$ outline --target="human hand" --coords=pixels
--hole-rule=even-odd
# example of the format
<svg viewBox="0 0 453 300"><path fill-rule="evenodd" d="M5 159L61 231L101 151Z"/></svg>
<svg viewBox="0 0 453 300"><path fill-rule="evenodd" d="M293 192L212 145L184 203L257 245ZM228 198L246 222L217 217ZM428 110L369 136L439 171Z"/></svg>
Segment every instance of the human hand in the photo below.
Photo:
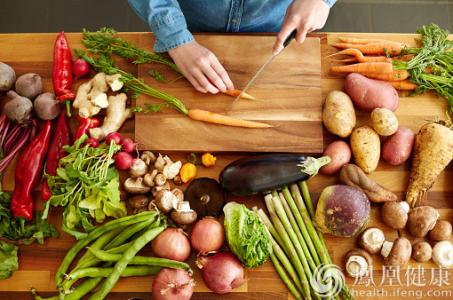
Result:
<svg viewBox="0 0 453 300"><path fill-rule="evenodd" d="M182 73L197 90L204 93L208 92L214 94L218 93L219 91L224 92L227 90L234 89L233 84L224 68L212 52L194 41L168 51L169 54Z"/></svg>
<svg viewBox="0 0 453 300"><path fill-rule="evenodd" d="M328 5L322 0L294 0L289 6L286 12L280 32L278 33L276 41L273 47L273 54L278 54L283 48L283 43L293 30L297 29L297 33L295 39L298 43L302 43L308 33L321 28L325 25L330 9Z"/></svg>

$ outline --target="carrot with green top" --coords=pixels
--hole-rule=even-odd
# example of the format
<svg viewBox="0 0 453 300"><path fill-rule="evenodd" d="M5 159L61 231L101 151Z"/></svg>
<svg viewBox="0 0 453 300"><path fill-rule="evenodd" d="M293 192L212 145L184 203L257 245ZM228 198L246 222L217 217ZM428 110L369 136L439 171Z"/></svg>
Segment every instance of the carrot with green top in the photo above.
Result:
<svg viewBox="0 0 453 300"><path fill-rule="evenodd" d="M357 61L361 63L368 62L388 62L388 63L392 62L392 59L388 57L384 56L365 56L360 50L353 48L348 48L328 56L329 57L340 55L348 55L353 56L355 61ZM344 62L348 62L347 60L343 60Z"/></svg>
<svg viewBox="0 0 453 300"><path fill-rule="evenodd" d="M364 63L360 63L342 66L333 66L330 68L330 72L337 73L362 73L360 74L369 73L375 73L379 74L392 73L393 67L391 63L383 62L368 62Z"/></svg>
<svg viewBox="0 0 453 300"><path fill-rule="evenodd" d="M401 81L384 81L387 83L391 85L396 89L398 90L411 91L416 89L417 87L417 85L416 84L411 82L408 80L403 80Z"/></svg>
<svg viewBox="0 0 453 300"><path fill-rule="evenodd" d="M386 81L401 81L405 80L409 78L409 74L407 70L395 70L389 73L369 73L365 72L361 74L369 78L381 80Z"/></svg>
<svg viewBox="0 0 453 300"><path fill-rule="evenodd" d="M380 55L396 55L400 54L405 45L397 42L378 42L363 44L358 44L339 42L341 43L335 43L331 45L335 47L341 49L354 48L360 50L363 54Z"/></svg>
<svg viewBox="0 0 453 300"><path fill-rule="evenodd" d="M396 43L396 42L388 40L382 39L362 38L344 37L338 37L339 40L344 43L357 44L361 44L380 43Z"/></svg>

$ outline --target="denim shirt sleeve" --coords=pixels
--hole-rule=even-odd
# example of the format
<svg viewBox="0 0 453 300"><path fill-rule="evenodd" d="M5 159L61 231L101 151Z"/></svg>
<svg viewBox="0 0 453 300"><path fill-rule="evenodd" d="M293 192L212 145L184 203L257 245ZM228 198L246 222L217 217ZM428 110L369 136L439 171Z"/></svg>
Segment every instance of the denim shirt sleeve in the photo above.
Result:
<svg viewBox="0 0 453 300"><path fill-rule="evenodd" d="M330 7L331 7L335 4L337 0L322 0Z"/></svg>
<svg viewBox="0 0 453 300"><path fill-rule="evenodd" d="M151 31L156 35L156 42L154 46L154 52L165 52L169 50L192 41L193 41L193 37L187 28L187 23L178 3L177 0L128 0L129 4L140 17L149 24Z"/></svg>

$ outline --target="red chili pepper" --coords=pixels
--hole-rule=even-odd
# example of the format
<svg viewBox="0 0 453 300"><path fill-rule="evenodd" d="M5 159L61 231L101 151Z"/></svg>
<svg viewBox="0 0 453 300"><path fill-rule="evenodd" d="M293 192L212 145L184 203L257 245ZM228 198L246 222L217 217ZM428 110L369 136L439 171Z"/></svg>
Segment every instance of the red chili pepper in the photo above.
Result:
<svg viewBox="0 0 453 300"><path fill-rule="evenodd" d="M71 139L67 120L65 111L62 111L58 119L55 130L52 136L52 142L49 146L46 163L46 173L50 175L55 175L58 167L59 160L67 154L62 147L71 143ZM51 192L48 183L47 179L44 180L41 191L41 198L46 201L51 197Z"/></svg>
<svg viewBox="0 0 453 300"><path fill-rule="evenodd" d="M75 99L75 94L71 91L72 85L72 57L70 48L64 32L61 32L57 37L55 42L54 49L54 56L52 77L53 81L53 88L55 93L57 97L60 101L66 101L66 104L68 112L68 116L70 116L70 105L69 101Z"/></svg>
<svg viewBox="0 0 453 300"><path fill-rule="evenodd" d="M32 189L36 186L40 178L46 153L48 148L51 132L52 124L50 120L47 120L38 134L33 138L19 158L16 166L15 179L15 186L12 197L11 204L11 210L15 218L22 217L31 221L33 214L33 200L31 196Z"/></svg>
<svg viewBox="0 0 453 300"><path fill-rule="evenodd" d="M77 140L88 131L88 129L97 127L100 125L100 121L96 118L83 118L79 116L78 115L78 120L79 124L76 132L74 140Z"/></svg>

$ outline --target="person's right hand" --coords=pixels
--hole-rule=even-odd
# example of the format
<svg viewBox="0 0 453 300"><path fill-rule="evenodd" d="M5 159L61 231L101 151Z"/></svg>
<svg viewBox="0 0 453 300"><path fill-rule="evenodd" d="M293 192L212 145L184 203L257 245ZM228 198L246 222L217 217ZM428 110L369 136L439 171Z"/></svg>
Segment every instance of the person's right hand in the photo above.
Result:
<svg viewBox="0 0 453 300"><path fill-rule="evenodd" d="M197 90L204 93L208 92L214 94L218 93L219 91L224 92L227 90L234 89L233 84L224 68L212 52L194 41L168 51L169 54L182 73Z"/></svg>

